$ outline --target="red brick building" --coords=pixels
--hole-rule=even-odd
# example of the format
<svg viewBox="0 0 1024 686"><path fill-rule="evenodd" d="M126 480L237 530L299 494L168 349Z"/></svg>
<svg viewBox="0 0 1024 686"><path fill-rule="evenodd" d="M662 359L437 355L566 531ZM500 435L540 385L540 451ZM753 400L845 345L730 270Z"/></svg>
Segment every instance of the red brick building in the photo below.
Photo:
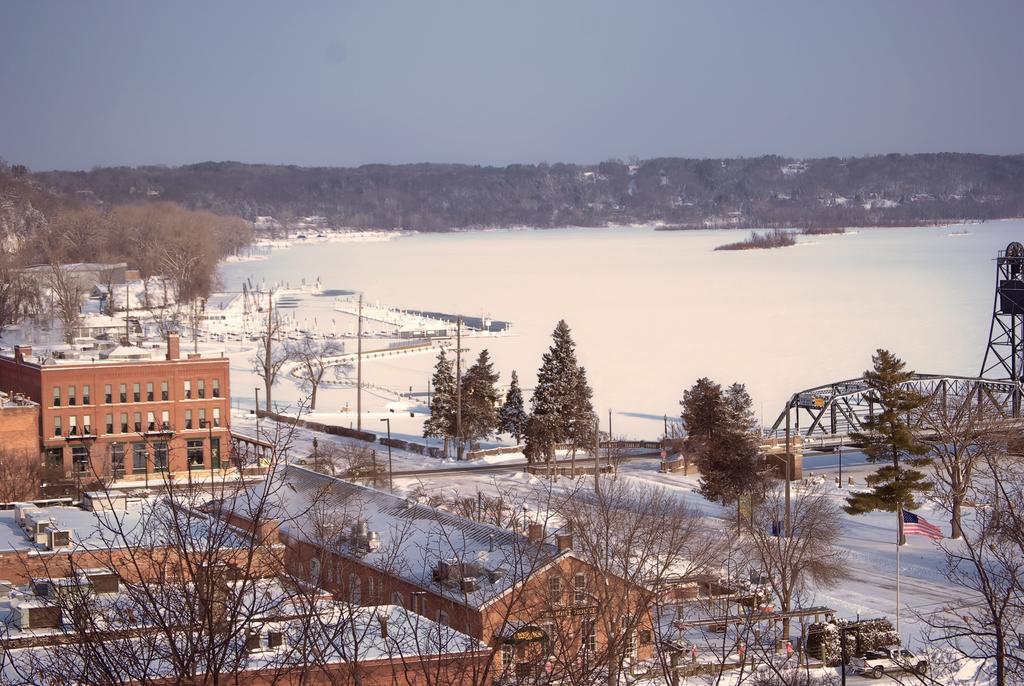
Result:
<svg viewBox="0 0 1024 686"><path fill-rule="evenodd" d="M165 350L122 345L105 351L63 350L44 355L34 355L31 346L15 346L13 354L0 355L0 389L15 391L40 404L34 440L50 465L60 467L68 477L107 477L146 480L158 473L197 470L216 471L227 467L230 432L229 360L224 357L204 357L193 353L181 358L178 334L169 335Z"/></svg>
<svg viewBox="0 0 1024 686"><path fill-rule="evenodd" d="M38 455L39 449L38 431L39 419L39 404L19 394L10 395L6 393L0 393L0 448L6 454L22 456Z"/></svg>
<svg viewBox="0 0 1024 686"><path fill-rule="evenodd" d="M281 502L260 514L280 523L280 539L291 549L288 558L297 576L309 575L311 581L350 602L363 605L397 604L492 646L494 661L490 674L521 678L540 675L545 669L563 670L579 661L609 659L608 629L627 616L640 617L618 641L619 658L627 662L649 659L653 652L651 619L647 611L652 593L600 572L573 552L571 535L546 536L543 526L535 523L518 533L471 520L383 492L290 465L271 477L280 480L266 490L280 496ZM243 504L256 498L241 498L233 514L237 524L246 519ZM553 656L559 664L549 667L547 663Z"/></svg>

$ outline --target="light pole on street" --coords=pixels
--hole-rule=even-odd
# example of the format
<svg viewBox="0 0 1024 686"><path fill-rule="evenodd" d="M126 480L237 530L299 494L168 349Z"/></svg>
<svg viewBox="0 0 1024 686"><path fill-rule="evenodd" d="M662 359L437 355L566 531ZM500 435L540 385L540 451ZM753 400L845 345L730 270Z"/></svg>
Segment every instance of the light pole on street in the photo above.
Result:
<svg viewBox="0 0 1024 686"><path fill-rule="evenodd" d="M390 417L385 417L379 421L386 422L387 426L388 448L389 474L389 491L393 494L393 474L392 455L391 440Z"/></svg>

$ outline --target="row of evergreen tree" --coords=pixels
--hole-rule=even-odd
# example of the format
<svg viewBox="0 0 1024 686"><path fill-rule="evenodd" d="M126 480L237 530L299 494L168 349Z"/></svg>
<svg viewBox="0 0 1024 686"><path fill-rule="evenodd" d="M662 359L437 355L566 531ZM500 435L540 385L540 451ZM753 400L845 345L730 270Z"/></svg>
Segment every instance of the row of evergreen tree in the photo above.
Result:
<svg viewBox="0 0 1024 686"><path fill-rule="evenodd" d="M531 401L531 411L527 413L517 373L513 370L504 401L500 402L498 387L499 374L495 372L487 349L482 350L473 364L462 374L461 383L457 381L454 361L443 348L439 354L432 379L433 393L430 400L431 417L424 423L424 436L443 439L445 455L455 444L461 456L464 445L472 446L494 434L506 434L518 442L525 442L524 452L530 462L552 460L557 445L567 445L573 450L585 449L593 444L597 419L592 406L592 390L588 383L585 369L578 363L570 329L562 319L552 334L553 344L544 355Z"/></svg>

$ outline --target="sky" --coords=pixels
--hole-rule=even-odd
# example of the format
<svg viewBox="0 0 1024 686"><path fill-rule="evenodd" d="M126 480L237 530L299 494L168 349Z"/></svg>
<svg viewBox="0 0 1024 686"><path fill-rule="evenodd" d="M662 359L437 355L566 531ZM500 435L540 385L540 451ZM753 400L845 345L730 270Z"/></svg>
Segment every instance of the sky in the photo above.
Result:
<svg viewBox="0 0 1024 686"><path fill-rule="evenodd" d="M496 165L542 162L594 163L610 158L755 156L769 153L795 157L950 151L1004 154L1024 152L1024 39L1024 2L922 0L837 2L655 2L549 1L311 2L75 2L0 0L0 158L38 170L117 165L182 164L210 160L348 166L372 163L449 162Z"/></svg>

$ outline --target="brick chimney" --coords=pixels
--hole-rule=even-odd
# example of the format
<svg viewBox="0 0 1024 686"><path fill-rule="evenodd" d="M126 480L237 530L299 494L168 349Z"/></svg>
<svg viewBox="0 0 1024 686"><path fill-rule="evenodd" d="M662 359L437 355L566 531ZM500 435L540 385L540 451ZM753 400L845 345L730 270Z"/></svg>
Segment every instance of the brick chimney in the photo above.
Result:
<svg viewBox="0 0 1024 686"><path fill-rule="evenodd" d="M563 552L572 548L573 539L572 534L556 534L556 541L558 552Z"/></svg>
<svg viewBox="0 0 1024 686"><path fill-rule="evenodd" d="M167 349L166 360L177 360L180 356L180 338L178 333L172 332L167 334Z"/></svg>
<svg viewBox="0 0 1024 686"><path fill-rule="evenodd" d="M528 529L528 539L532 542L541 542L544 537L544 527L539 523L530 523Z"/></svg>
<svg viewBox="0 0 1024 686"><path fill-rule="evenodd" d="M26 358L31 357L32 353L32 347L27 345L17 345L14 347L15 359L16 363L24 363Z"/></svg>

